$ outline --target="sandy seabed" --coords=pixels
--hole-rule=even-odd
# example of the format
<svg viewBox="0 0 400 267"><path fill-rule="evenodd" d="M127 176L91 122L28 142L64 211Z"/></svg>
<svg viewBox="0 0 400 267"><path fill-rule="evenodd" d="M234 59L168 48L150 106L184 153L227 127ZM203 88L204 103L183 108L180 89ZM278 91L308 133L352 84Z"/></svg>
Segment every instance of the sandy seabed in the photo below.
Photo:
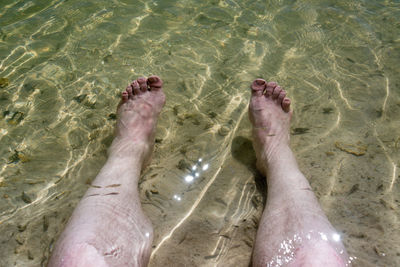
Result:
<svg viewBox="0 0 400 267"><path fill-rule="evenodd" d="M155 235L150 266L248 266L259 220L265 204L267 190L265 180L256 170L247 111L250 82L257 77L278 81L287 91L293 102L294 114L291 132L291 143L301 169L309 181L329 219L338 231L350 255L356 257L353 266L399 266L399 180L400 77L399 73L400 41L394 38L400 26L398 20L400 4L350 1L342 4L331 1L312 3L308 1L239 1L84 1L71 0L38 2L20 1L0 4L0 180L0 266L45 266L54 244L76 205L106 160L106 151L112 139L118 93L135 77L142 75L158 74L164 79L167 102L159 122L153 162L144 172L139 186L143 208L153 223ZM196 165L200 175L189 184L184 178L194 174L192 167Z"/></svg>

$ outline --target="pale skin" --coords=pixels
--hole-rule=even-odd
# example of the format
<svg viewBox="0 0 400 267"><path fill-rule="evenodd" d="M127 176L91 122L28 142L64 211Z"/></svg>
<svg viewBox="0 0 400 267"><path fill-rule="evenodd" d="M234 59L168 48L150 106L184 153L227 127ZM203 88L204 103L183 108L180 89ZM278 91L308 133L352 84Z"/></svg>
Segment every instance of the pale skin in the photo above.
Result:
<svg viewBox="0 0 400 267"><path fill-rule="evenodd" d="M116 127L116 136L109 150L109 158L74 211L64 231L57 242L48 266L91 266L95 267L110 266L146 266L150 257L153 234L153 229L150 221L142 211L138 190L138 182L142 168L150 161L154 140L155 129L158 116L165 102L165 95L162 90L162 80L156 76L150 76L148 79L141 77L128 86L122 94L122 99L118 106L118 119Z"/></svg>
<svg viewBox="0 0 400 267"><path fill-rule="evenodd" d="M118 106L118 118L115 138L109 150L108 160L74 211L64 231L61 235L54 249L48 266L146 266L149 260L153 236L153 229L151 223L142 210L138 190L138 183L141 171L150 161L153 148L157 119L165 102L161 79L156 75L148 78L140 77L127 87ZM258 230L252 258L253 266L346 266L347 255L340 241L331 238L336 232L324 214L315 197L308 182L299 169L294 156L289 146L289 130L292 113L290 109L290 101L286 96L286 92L275 83L257 79L251 84L252 94L249 107L249 116L253 126L254 146L258 160L257 165L260 171L267 176L268 188L268 200Z"/></svg>
<svg viewBox="0 0 400 267"><path fill-rule="evenodd" d="M253 146L256 152L258 169L267 177L268 191L267 203L260 222L253 251L252 266L322 266L326 267L341 266L349 266L348 257L341 242L340 237L328 220L321 208L307 180L298 167L294 154L290 148L289 137L290 123L292 115L290 108L290 99L286 97L286 92L274 82L267 82L262 79L256 79L251 85L252 93L249 106L249 117L253 127Z"/></svg>

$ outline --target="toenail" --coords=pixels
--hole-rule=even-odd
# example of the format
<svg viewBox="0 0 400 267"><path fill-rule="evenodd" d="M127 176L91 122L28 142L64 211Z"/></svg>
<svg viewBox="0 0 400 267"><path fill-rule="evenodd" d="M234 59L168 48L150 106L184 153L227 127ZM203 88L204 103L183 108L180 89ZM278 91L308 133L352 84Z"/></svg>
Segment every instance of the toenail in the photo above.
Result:
<svg viewBox="0 0 400 267"><path fill-rule="evenodd" d="M157 78L155 77L149 77L148 80L150 82L156 82L157 80Z"/></svg>
<svg viewBox="0 0 400 267"><path fill-rule="evenodd" d="M264 85L265 83L265 81L263 80L256 80L256 84L259 85Z"/></svg>

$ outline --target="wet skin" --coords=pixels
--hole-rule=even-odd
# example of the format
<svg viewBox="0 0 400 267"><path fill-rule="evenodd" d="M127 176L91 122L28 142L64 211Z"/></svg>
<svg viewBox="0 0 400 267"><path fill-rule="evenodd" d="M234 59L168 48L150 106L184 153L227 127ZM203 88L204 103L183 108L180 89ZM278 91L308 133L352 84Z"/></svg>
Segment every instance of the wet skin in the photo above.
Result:
<svg viewBox="0 0 400 267"><path fill-rule="evenodd" d="M153 234L152 224L141 209L138 187L141 169L150 162L154 144L154 139L157 120L166 100L162 88L162 81L157 75L148 78L141 77L131 83L122 94L117 110L118 116L115 137L109 151L108 160L74 211L64 231L57 242L48 266L146 266L150 257ZM329 239L337 233L322 211L306 179L299 169L289 145L289 131L292 112L289 107L291 103L284 90L274 82L267 82L262 79L256 79L251 86L252 93L249 108L249 117L253 127L253 142L257 158L257 165L261 172L267 176L268 188L268 200L258 230L252 260L254 266L346 266L347 255L340 241ZM282 244L292 244L288 253L279 249ZM321 240L321 234L329 238Z"/></svg>
<svg viewBox="0 0 400 267"><path fill-rule="evenodd" d="M108 160L74 211L64 231L61 235L52 253L48 266L146 266L149 260L153 235L153 229L150 221L142 211L138 189L138 183L142 168L150 161L154 143L154 138L157 119L165 102L165 96L162 89L162 80L157 76L150 76L148 79L141 77L131 83L123 93L117 110L118 118L115 133L115 137L109 150Z"/></svg>
<svg viewBox="0 0 400 267"><path fill-rule="evenodd" d="M290 124L292 113L290 108L291 102L286 93L276 82L267 82L262 79L256 79L251 85L251 97L249 107L249 117L253 127L253 144L257 158L257 168L266 176L268 185L267 203L260 222L253 251L252 266L348 266L348 256L335 230L326 217L313 193L307 180L299 169L295 158L290 146Z"/></svg>

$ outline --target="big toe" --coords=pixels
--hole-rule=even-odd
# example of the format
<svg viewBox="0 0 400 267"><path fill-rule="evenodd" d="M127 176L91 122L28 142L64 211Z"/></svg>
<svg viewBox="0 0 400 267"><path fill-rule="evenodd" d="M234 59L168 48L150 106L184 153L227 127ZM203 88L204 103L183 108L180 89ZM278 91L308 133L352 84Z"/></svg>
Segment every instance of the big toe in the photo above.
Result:
<svg viewBox="0 0 400 267"><path fill-rule="evenodd" d="M147 83L151 91L154 91L162 89L163 82L160 77L156 76L157 75L152 75L147 79Z"/></svg>
<svg viewBox="0 0 400 267"><path fill-rule="evenodd" d="M263 79L257 78L259 79L254 80L252 84L251 83L252 94L256 96L261 96L263 93L265 89L267 82Z"/></svg>

